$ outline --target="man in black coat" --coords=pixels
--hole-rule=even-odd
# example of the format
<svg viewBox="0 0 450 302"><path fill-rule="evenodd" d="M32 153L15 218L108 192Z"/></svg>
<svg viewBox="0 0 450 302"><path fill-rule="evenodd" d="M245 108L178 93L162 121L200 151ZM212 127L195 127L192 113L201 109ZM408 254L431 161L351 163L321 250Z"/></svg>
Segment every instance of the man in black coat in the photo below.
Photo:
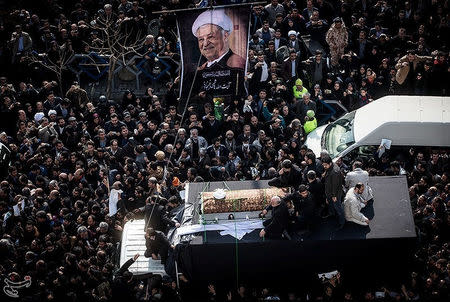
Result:
<svg viewBox="0 0 450 302"><path fill-rule="evenodd" d="M315 154L311 151L310 151L305 154L304 159L306 163L306 167L303 171L303 179L305 183L307 180L307 174L309 171L313 171L318 175L320 176L324 171L321 162L317 159Z"/></svg>
<svg viewBox="0 0 450 302"><path fill-rule="evenodd" d="M297 191L293 193L287 195L282 199L285 201L292 201L294 205L295 215L297 219L298 224L301 229L306 227L309 231L312 229L315 221L316 213L316 206L311 193L310 193L305 185L300 185Z"/></svg>
<svg viewBox="0 0 450 302"><path fill-rule="evenodd" d="M317 177L317 175L315 171L310 170L306 174L307 183L308 187L308 191L312 194L312 198L315 204L316 210L318 214L321 214L325 204L324 185Z"/></svg>
<svg viewBox="0 0 450 302"><path fill-rule="evenodd" d="M216 137L215 139L214 137L213 144L209 145L206 151L209 158L222 157L228 157L228 153L229 153L228 149L222 144L221 143L221 139L220 137Z"/></svg>
<svg viewBox="0 0 450 302"><path fill-rule="evenodd" d="M328 214L331 216L336 215L338 219L339 229L343 227L345 223L345 219L343 207L342 203L344 195L343 187L344 181L343 177L338 166L332 162L331 156L324 156L322 159L322 164L325 170L323 177L325 188L326 203L328 204Z"/></svg>
<svg viewBox="0 0 450 302"><path fill-rule="evenodd" d="M163 233L159 231L155 231L152 227L148 228L145 236L146 240L146 251L144 255L148 258L150 257L154 260L158 260L158 255L160 256L161 262L164 266L168 257L169 250L172 246L167 238Z"/></svg>
<svg viewBox="0 0 450 302"><path fill-rule="evenodd" d="M166 215L165 208L156 201L161 197L157 196L151 196L147 198L147 203L144 209L145 229L150 227L156 230L161 231L165 231L167 226L170 222Z"/></svg>
<svg viewBox="0 0 450 302"><path fill-rule="evenodd" d="M289 221L289 212L285 202L281 200L280 196L273 196L271 200L271 204L264 209L260 215L263 217L265 215L271 210L272 212L272 218L268 219L263 222L264 228L260 232L260 237L275 239L281 239L284 231L287 230Z"/></svg>
<svg viewBox="0 0 450 302"><path fill-rule="evenodd" d="M136 281L133 277L133 273L131 273L128 269L138 258L140 256L138 252L133 258L131 258L123 264L120 268L114 275L114 280L111 287L112 291L112 301L132 301L134 296L133 290L136 285Z"/></svg>
<svg viewBox="0 0 450 302"><path fill-rule="evenodd" d="M292 164L290 160L287 159L282 162L282 167L278 172L278 176L270 180L268 183L270 186L281 187L288 187L293 186L291 187L297 188L300 184L302 180L302 172L297 166Z"/></svg>
<svg viewBox="0 0 450 302"><path fill-rule="evenodd" d="M370 54L370 52L372 49L373 45L371 41L367 40L366 35L367 35L365 31L361 30L359 33L359 38L355 43L353 48L354 52L358 55L358 57L362 63L365 63Z"/></svg>

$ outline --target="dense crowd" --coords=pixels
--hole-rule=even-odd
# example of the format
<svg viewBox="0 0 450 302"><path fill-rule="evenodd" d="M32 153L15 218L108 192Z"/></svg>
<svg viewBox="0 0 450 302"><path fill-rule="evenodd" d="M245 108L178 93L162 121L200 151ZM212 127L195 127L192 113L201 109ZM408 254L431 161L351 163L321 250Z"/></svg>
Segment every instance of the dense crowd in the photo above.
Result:
<svg viewBox="0 0 450 302"><path fill-rule="evenodd" d="M150 205L158 204L161 220L151 225L160 232L177 225L172 216L173 210L183 204L178 192L189 182L236 180L282 179L282 163L288 159L298 175L289 185L311 191L311 181L322 184L322 154L313 154L304 144L306 136L315 126L310 123L320 111L322 100L337 100L350 111L388 94L449 95L449 2L444 0L400 1L337 1L317 0L272 2L252 7L247 79L248 98L229 103L223 115L217 115L211 97L203 92L193 96L185 110L176 105L180 78L173 75L166 93L156 94L150 86L142 96L128 90L120 100L110 100L104 96L92 99L78 82L59 83L50 75L44 79L30 71L28 58L33 51L46 54L55 61L65 52L88 53L103 43L102 36L91 24L107 21L146 32L151 19L158 18L158 35L147 35L139 51L143 57L153 53L179 58L174 14L151 15L156 10L207 6L212 3L174 0L166 1L76 1L47 0L43 1L16 1L0 16L1 113L15 115L15 131L0 133L0 142L10 149L10 163L0 184L0 271L3 280L22 281L25 276L31 276L31 287L19 289L20 300L121 301L179 301L193 280L182 281L179 288L171 277L137 280L127 269L137 258L131 259L119 270L117 248L124 224L132 219L145 217ZM449 149L426 148L402 152L388 152L379 157L360 159L370 175L407 175L411 202L418 234L418 244L409 279L400 280L395 288L370 287L362 291L351 288L340 274L318 285L314 290L303 288L290 292L280 292L266 285L259 289L250 289L242 286L229 292L211 286L198 293L197 299L244 301L278 300L297 301L306 299L332 301L370 301L375 299L375 292L383 292L384 300L446 300L450 283L449 242L450 219L447 213L450 204ZM121 191L116 214L110 215L110 196L111 191ZM350 170L350 164L340 161L335 165L343 175ZM215 1L215 4L234 3L242 1Z"/></svg>

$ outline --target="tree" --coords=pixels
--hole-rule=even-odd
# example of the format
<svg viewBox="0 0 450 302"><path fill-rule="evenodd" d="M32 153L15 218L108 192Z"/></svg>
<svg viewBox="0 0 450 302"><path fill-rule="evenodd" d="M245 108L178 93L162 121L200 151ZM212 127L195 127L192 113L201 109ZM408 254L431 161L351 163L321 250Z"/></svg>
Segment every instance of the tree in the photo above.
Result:
<svg viewBox="0 0 450 302"><path fill-rule="evenodd" d="M112 82L116 65L120 61L126 66L128 57L135 54L139 54L139 50L142 46L145 39L145 28L143 25L143 16L139 16L132 18L126 17L115 20L114 15L108 15L103 12L97 17L95 21L91 22L91 28L94 34L92 39L89 42L88 48L102 56L108 58L108 62L105 64L92 63L93 66L108 65L108 74L106 92L107 99L111 96Z"/></svg>
<svg viewBox="0 0 450 302"><path fill-rule="evenodd" d="M66 43L61 46L54 42L50 50L46 53L38 53L34 51L29 54L25 59L27 60L30 65L36 64L51 72L55 74L59 85L60 91L60 95L63 96L64 95L62 81L63 77L63 73L68 70L68 66L72 61L74 54L70 44Z"/></svg>

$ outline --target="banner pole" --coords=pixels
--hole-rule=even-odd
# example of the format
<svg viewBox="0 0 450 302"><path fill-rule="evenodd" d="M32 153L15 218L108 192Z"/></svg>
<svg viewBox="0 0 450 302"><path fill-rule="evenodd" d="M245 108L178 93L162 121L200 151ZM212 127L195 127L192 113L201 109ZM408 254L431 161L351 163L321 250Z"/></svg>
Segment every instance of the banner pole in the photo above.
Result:
<svg viewBox="0 0 450 302"><path fill-rule="evenodd" d="M156 11L152 12L152 14L173 13L184 11L202 10L209 9L214 9L232 7L247 6L256 5L260 5L258 4L264 5L268 3L266 2L260 1L258 2L249 3L233 4L229 5L211 6L213 5L206 7L199 8L201 7L191 8L187 8L170 10L166 10Z"/></svg>
<svg viewBox="0 0 450 302"><path fill-rule="evenodd" d="M238 95L239 85L239 73L237 73L236 76L236 87L235 92L236 96Z"/></svg>

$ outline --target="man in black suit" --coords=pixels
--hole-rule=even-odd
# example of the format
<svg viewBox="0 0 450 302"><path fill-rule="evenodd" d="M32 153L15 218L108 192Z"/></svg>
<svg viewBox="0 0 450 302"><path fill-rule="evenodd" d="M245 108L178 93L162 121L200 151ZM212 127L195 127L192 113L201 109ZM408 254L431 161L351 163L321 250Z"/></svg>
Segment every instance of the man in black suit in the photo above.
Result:
<svg viewBox="0 0 450 302"><path fill-rule="evenodd" d="M253 142L257 137L257 135L253 133L251 133L251 129L250 125L244 125L243 128L243 133L238 136L236 142L236 144L241 145L243 144L244 138L247 138L249 143L250 144L254 143Z"/></svg>
<svg viewBox="0 0 450 302"><path fill-rule="evenodd" d="M203 130L204 136L207 141L210 141L219 135L221 131L221 127L222 125L221 121L217 120L215 116L214 112L209 112L203 119Z"/></svg>
<svg viewBox="0 0 450 302"><path fill-rule="evenodd" d="M287 41L286 38L282 37L282 34L281 29L277 29L275 32L275 35L273 41L274 41L275 49L276 50L278 50L280 47L285 46L287 45Z"/></svg>
<svg viewBox="0 0 450 302"><path fill-rule="evenodd" d="M356 42L353 48L354 52L356 53L361 63L367 62L366 61L373 47L373 43L366 39L366 32L362 29L359 33L359 38Z"/></svg>
<svg viewBox="0 0 450 302"><path fill-rule="evenodd" d="M300 185L298 189L293 193L286 195L283 199L285 202L292 201L294 206L295 216L298 224L300 228L305 228L311 230L314 226L316 215L316 205L312 195L309 191L306 185Z"/></svg>
<svg viewBox="0 0 450 302"><path fill-rule="evenodd" d="M281 74L283 78L286 82L289 82L298 78L301 78L300 66L301 66L300 60L297 56L297 52L295 50L291 50L288 58L283 62L282 67L282 74Z"/></svg>
<svg viewBox="0 0 450 302"><path fill-rule="evenodd" d="M269 74L269 66L264 57L264 52L260 51L257 56L257 60L258 60L251 71L253 74L251 78L249 87L251 90L251 94L255 94L262 89L263 89L266 84L270 79ZM273 48L274 47L269 45L269 47ZM274 57L276 58L276 56L274 53Z"/></svg>
<svg viewBox="0 0 450 302"><path fill-rule="evenodd" d="M158 260L158 254L161 260L161 264L165 264L168 257L170 247L173 248L170 243L166 236L165 236L163 232L155 230L152 227L148 228L145 236L146 242L146 246L145 257L150 258L150 257L154 260Z"/></svg>
<svg viewBox="0 0 450 302"><path fill-rule="evenodd" d="M315 55L315 56L308 59L309 60L304 61L305 65L305 68L309 74L309 76L311 80L311 85L314 84L322 84L325 79L326 74L328 73L328 69L326 61L327 60L323 58L321 50L316 50Z"/></svg>
<svg viewBox="0 0 450 302"><path fill-rule="evenodd" d="M120 147L117 139L113 139L112 141L111 139L111 144L109 148L107 148L107 151L110 156L114 156L116 160L120 161L122 159L123 153L123 149Z"/></svg>
<svg viewBox="0 0 450 302"><path fill-rule="evenodd" d="M147 198L145 207L143 209L144 212L145 228L146 229L150 227L155 230L165 232L168 224L169 226L171 223L170 219L167 218L167 214L164 207L158 203L161 197L154 195ZM142 211L142 208L138 209ZM179 226L179 224L176 225Z"/></svg>
<svg viewBox="0 0 450 302"><path fill-rule="evenodd" d="M208 147L206 151L209 158L222 157L227 157L229 152L227 148L222 144L221 143L221 139L220 137L216 137L213 141L213 144Z"/></svg>
<svg viewBox="0 0 450 302"><path fill-rule="evenodd" d="M340 171L338 166L332 162L331 156L326 156L322 158L322 164L325 171L323 175L323 179L326 199L326 203L328 204L328 212L330 216L335 215L337 216L339 226L338 229L340 229L344 226L345 222L345 217L343 208L342 201L345 195L343 189L344 179Z"/></svg>
<svg viewBox="0 0 450 302"><path fill-rule="evenodd" d="M272 196L270 205L264 209L260 215L263 217L271 210L272 212L272 218L268 219L263 222L264 228L260 232L260 237L275 239L281 239L283 232L287 229L289 221L289 212L285 202L283 202L279 196Z"/></svg>

